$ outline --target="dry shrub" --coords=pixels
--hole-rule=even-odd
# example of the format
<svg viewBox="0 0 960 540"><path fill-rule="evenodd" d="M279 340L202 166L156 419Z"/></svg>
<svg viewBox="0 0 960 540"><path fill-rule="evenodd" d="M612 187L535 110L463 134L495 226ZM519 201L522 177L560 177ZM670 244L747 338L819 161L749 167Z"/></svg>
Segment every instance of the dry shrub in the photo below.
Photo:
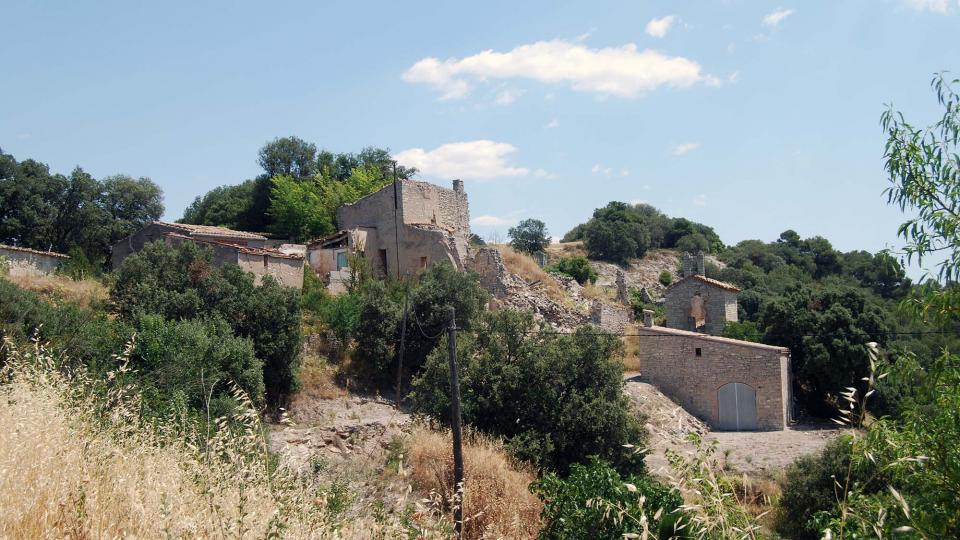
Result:
<svg viewBox="0 0 960 540"><path fill-rule="evenodd" d="M624 344L624 354L621 360L624 366L625 371L630 372L640 372L640 338L636 335L627 335L621 338ZM624 330L632 333L632 328L628 326Z"/></svg>
<svg viewBox="0 0 960 540"><path fill-rule="evenodd" d="M89 380L81 373L67 378L54 368L52 356L40 347L20 353L5 341L9 359L0 374L0 460L0 501L0 538L235 538L244 537L325 538L406 538L412 531L395 516L366 516L351 520L330 511L331 494L312 480L283 467L271 468L258 413L246 406L230 418L215 420L217 429L186 432L180 422L161 423L152 429L139 421L136 389L122 382L130 377L124 363L104 381ZM434 522L415 532L423 538L442 538Z"/></svg>
<svg viewBox="0 0 960 540"><path fill-rule="evenodd" d="M72 302L86 308L93 304L106 300L108 295L107 287L99 281L92 279L85 279L76 281L67 277L58 275L40 276L31 276L25 275L11 276L7 275L5 279L24 289L35 292L48 299L60 299Z"/></svg>
<svg viewBox="0 0 960 540"><path fill-rule="evenodd" d="M298 374L301 385L301 389L293 400L304 399L334 399L347 395L347 391L336 383L337 368L324 357L313 354L305 354L302 359Z"/></svg>
<svg viewBox="0 0 960 540"><path fill-rule="evenodd" d="M515 539L536 537L541 525L540 518L543 503L527 489L536 476L533 471L518 464L507 455L501 443L483 436L472 434L464 438L464 476L463 539L509 538ZM409 461L414 484L418 489L435 493L445 501L453 500L453 463L450 431L438 432L419 427L411 436L409 447Z"/></svg>

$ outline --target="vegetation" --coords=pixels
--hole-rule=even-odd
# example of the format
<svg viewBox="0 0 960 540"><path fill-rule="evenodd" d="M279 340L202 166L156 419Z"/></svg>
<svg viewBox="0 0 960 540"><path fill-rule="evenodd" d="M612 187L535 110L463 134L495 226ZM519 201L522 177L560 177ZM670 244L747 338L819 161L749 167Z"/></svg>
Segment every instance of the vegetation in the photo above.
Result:
<svg viewBox="0 0 960 540"><path fill-rule="evenodd" d="M130 323L141 320L146 315L156 315L171 321L210 319L228 325L236 337L248 339L263 365L262 378L270 403L279 403L296 388L296 365L300 347L301 331L299 291L281 286L267 275L259 286L254 286L254 275L244 272L236 265L214 266L211 261L212 252L187 241L173 248L160 241L146 244L143 250L126 258L116 273L116 282L110 294L111 303L120 320ZM256 387L243 388L252 396L259 397Z"/></svg>
<svg viewBox="0 0 960 540"><path fill-rule="evenodd" d="M673 279L673 274L668 271L663 271L658 275L658 280L662 286L668 286L672 283Z"/></svg>
<svg viewBox="0 0 960 540"><path fill-rule="evenodd" d="M519 222L517 226L511 227L508 231L508 236L510 239L510 245L517 251L531 254L539 251L543 251L550 243L550 238L544 222L536 219L526 219Z"/></svg>
<svg viewBox="0 0 960 540"><path fill-rule="evenodd" d="M584 328L570 335L557 335L535 322L530 314L505 310L486 314L474 322L470 332L458 333L457 352L459 365L463 421L484 433L504 437L508 448L518 459L533 462L543 469L565 473L573 463L586 463L588 456L600 456L623 472L642 472L642 457L623 445L643 445L646 433L623 393L622 367L614 361L621 352L622 342L616 337ZM414 410L428 415L442 423L448 423L450 396L446 346L442 343L429 356L421 374L414 380L412 396Z"/></svg>
<svg viewBox="0 0 960 540"><path fill-rule="evenodd" d="M589 283L595 283L598 276L590 264L589 260L582 256L563 257L546 269L572 277L581 285Z"/></svg>
<svg viewBox="0 0 960 540"><path fill-rule="evenodd" d="M573 464L566 479L551 473L542 477L530 487L544 500L543 518L546 524L538 537L544 540L560 540L572 538L587 538L617 540L644 530L654 538L672 538L682 529L681 508L683 501L679 491L656 482L648 476L621 476L617 471L594 459L585 465Z"/></svg>
<svg viewBox="0 0 960 540"><path fill-rule="evenodd" d="M607 206L595 210L591 219L587 222L577 226L563 237L564 242L583 240L591 258L620 262L636 257L643 257L647 250L653 248L674 248L686 251L720 252L724 246L712 228L681 218L670 218L652 206L645 204L630 205L622 202L610 202Z"/></svg>
<svg viewBox="0 0 960 540"><path fill-rule="evenodd" d="M0 242L34 249L64 253L82 254L99 269L107 264L111 246L147 223L158 219L163 214L162 191L151 179L116 175L97 180L78 167L67 176L50 172L48 165L31 159L18 162L12 155L4 154L0 149Z"/></svg>

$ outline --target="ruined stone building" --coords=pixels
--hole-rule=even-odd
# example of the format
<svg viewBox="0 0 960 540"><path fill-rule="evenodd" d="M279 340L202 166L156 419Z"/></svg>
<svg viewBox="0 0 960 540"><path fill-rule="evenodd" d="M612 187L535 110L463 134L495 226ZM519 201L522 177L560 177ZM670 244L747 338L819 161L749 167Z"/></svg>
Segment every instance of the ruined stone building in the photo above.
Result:
<svg viewBox="0 0 960 540"><path fill-rule="evenodd" d="M0 244L0 257L4 258L9 266L9 275L14 277L25 276L41 276L54 274L62 261L69 259L68 255L54 252L37 250Z"/></svg>
<svg viewBox="0 0 960 540"><path fill-rule="evenodd" d="M163 241L169 245L176 245L186 241L207 247L213 251L213 261L215 265L236 264L246 271L254 274L257 284L268 274L284 286L302 288L305 246L270 239L261 234L234 230L221 227L162 222L157 220L112 246L112 265L117 269L126 257L141 250L148 242Z"/></svg>
<svg viewBox="0 0 960 540"><path fill-rule="evenodd" d="M438 262L449 263L459 270L466 269L470 258L469 239L470 233L468 200L461 180L453 180L452 190L425 182L410 180L399 180L376 192L337 210L337 220L342 231L328 237L311 242L308 247L308 258L312 268L326 280L334 284L347 266L348 253L363 253L377 272L385 276L407 276Z"/></svg>
<svg viewBox="0 0 960 540"><path fill-rule="evenodd" d="M666 326L675 329L703 332L714 335L722 335L726 321L736 322L738 320L737 295L740 289L731 284L705 277L704 253L700 252L696 256L695 260L685 253L683 259L683 278L667 287L665 296ZM692 268L695 261L696 269Z"/></svg>

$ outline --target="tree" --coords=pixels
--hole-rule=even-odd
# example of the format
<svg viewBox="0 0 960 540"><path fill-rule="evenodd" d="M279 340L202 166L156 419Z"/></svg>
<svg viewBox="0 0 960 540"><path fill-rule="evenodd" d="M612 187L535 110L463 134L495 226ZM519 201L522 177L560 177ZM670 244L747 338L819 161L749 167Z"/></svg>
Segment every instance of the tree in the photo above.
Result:
<svg viewBox="0 0 960 540"><path fill-rule="evenodd" d="M508 237L511 239L510 244L515 250L526 253L533 253L538 251L542 251L550 244L550 238L544 222L536 219L526 219L519 222L516 227L511 227L508 231Z"/></svg>
<svg viewBox="0 0 960 540"><path fill-rule="evenodd" d="M208 192L202 196L198 196L184 212L183 218L179 221L183 223L219 226L241 230L250 230L249 219L255 186L255 180L248 180L240 184L232 186L220 186Z"/></svg>
<svg viewBox="0 0 960 540"><path fill-rule="evenodd" d="M567 275L575 279L581 285L588 283L594 283L597 279L597 274L586 258L582 256L575 256L571 257L565 257L560 259L547 269Z"/></svg>
<svg viewBox="0 0 960 540"><path fill-rule="evenodd" d="M317 148L313 143L309 143L295 136L274 139L266 144L259 151L258 163L264 169L265 175L269 178L282 175L298 178L303 178L311 176L316 172L316 160Z"/></svg>
<svg viewBox="0 0 960 540"><path fill-rule="evenodd" d="M458 333L457 355L460 365L461 411L464 422L483 432L505 438L508 447L516 457L536 463L543 469L566 473L574 463L588 463L588 456L597 456L611 463L621 472L642 472L642 456L626 445L642 446L647 435L623 392L622 368L615 360L622 352L622 342L615 336L584 327L570 335L559 335L533 319L530 313L503 310L483 314L468 332ZM429 356L421 373L414 381L412 396L414 410L428 415L442 423L448 423L450 398L447 348L442 340Z"/></svg>

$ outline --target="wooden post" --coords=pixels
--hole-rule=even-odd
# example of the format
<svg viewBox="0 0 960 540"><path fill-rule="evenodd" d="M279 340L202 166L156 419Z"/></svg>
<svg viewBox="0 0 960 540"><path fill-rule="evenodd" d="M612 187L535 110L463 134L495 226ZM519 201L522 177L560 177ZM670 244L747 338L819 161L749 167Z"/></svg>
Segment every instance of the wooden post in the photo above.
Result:
<svg viewBox="0 0 960 540"><path fill-rule="evenodd" d="M464 469L462 451L462 439L460 405L460 396L456 355L456 334L455 309L451 306L449 310L448 344L451 393L451 418L453 441L454 471L454 487L455 491L454 504L455 533L457 538L461 538L462 528L462 512L464 487L463 482Z"/></svg>

